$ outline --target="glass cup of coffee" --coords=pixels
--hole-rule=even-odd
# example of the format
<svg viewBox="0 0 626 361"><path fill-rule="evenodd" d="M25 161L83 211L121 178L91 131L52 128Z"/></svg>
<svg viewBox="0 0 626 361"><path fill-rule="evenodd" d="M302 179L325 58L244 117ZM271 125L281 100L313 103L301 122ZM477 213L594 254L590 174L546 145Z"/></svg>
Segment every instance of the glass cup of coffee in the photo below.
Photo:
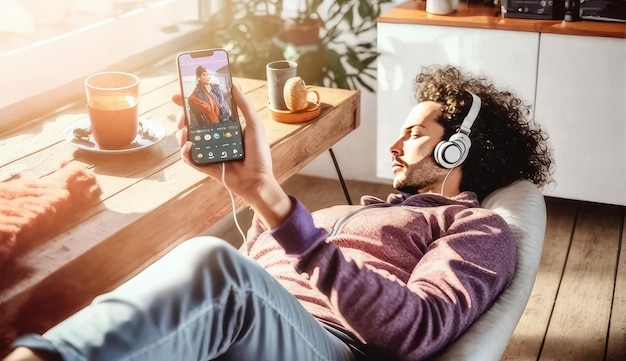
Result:
<svg viewBox="0 0 626 361"><path fill-rule="evenodd" d="M136 139L138 128L138 101L140 80L136 75L123 72L107 71L93 74L86 78L85 84L89 116L93 138L101 149L121 149L130 145Z"/></svg>

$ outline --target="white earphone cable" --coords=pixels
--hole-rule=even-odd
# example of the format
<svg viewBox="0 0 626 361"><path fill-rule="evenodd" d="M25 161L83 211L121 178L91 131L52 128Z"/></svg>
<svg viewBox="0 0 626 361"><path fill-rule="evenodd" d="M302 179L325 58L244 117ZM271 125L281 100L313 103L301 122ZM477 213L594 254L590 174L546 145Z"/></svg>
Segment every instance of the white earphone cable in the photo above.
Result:
<svg viewBox="0 0 626 361"><path fill-rule="evenodd" d="M245 249L246 254L248 254L248 250L247 239L244 233L239 224L237 216L234 196L232 192L227 185L225 179L225 162L221 162L220 166L222 173L222 183L228 192L230 197L234 222L238 231L242 238Z"/></svg>
<svg viewBox="0 0 626 361"><path fill-rule="evenodd" d="M444 190L445 184L450 174L456 167L454 167L449 170L444 178L444 179L442 183L440 194L443 195L444 195Z"/></svg>

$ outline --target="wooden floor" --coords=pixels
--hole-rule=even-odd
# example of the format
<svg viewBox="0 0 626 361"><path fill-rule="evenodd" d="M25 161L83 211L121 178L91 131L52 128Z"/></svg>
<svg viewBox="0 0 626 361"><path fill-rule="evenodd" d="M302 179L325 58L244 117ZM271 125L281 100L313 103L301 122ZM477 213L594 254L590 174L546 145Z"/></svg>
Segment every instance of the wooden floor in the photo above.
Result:
<svg viewBox="0 0 626 361"><path fill-rule="evenodd" d="M626 253L621 253L625 232L625 207L614 206L550 198L546 198L548 222L541 265L529 303L502 359L520 361L528 360L601 361L626 361ZM333 205L347 202L338 181L297 175L284 184L286 190L300 199L311 211ZM389 185L349 181L348 188L353 202L358 203L360 196L366 194L382 197L393 191ZM222 224L211 231L237 244L241 244L241 237L232 226ZM250 211L242 211L238 217L241 227L245 230L249 226Z"/></svg>

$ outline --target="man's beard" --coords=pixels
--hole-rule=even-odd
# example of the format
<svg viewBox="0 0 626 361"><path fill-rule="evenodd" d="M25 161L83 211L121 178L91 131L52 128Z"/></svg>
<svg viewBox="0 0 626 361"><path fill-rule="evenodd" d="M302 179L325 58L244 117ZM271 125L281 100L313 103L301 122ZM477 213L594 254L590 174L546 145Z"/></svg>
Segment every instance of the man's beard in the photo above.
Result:
<svg viewBox="0 0 626 361"><path fill-rule="evenodd" d="M405 167L403 172L399 174L394 178L393 185L394 188L401 192L412 194L417 194L421 190L441 181L447 171L443 168L437 165L432 157L425 157L425 158L413 164L408 165L399 159L395 159L402 163ZM405 177L398 179L398 176L403 176Z"/></svg>

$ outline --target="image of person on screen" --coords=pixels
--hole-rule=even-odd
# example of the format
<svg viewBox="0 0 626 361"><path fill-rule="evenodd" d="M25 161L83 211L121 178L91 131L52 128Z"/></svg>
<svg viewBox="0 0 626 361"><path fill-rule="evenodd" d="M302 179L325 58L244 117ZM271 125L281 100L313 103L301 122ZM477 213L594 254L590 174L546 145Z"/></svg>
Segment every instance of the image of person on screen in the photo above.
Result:
<svg viewBox="0 0 626 361"><path fill-rule="evenodd" d="M196 67L196 86L188 101L190 112L190 120L192 125L199 124L204 124L225 122L229 121L231 114L231 109L223 93L219 84L211 82L211 75L207 69L203 66Z"/></svg>

